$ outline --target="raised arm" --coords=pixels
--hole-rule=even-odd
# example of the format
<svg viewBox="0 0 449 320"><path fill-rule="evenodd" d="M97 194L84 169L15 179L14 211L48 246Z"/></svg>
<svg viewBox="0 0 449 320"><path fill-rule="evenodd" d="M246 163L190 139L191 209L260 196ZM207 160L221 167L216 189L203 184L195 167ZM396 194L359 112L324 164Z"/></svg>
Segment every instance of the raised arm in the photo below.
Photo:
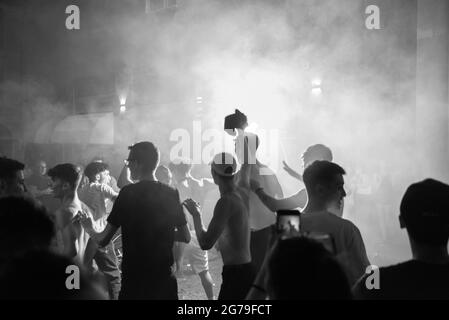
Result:
<svg viewBox="0 0 449 320"><path fill-rule="evenodd" d="M108 185L105 185L105 184L101 186L101 191L105 197L113 201L117 198L119 193L114 190L113 188Z"/></svg>
<svg viewBox="0 0 449 320"><path fill-rule="evenodd" d="M303 180L302 175L300 174L289 166L284 160L283 163L283 169L292 177L302 182Z"/></svg>
<svg viewBox="0 0 449 320"><path fill-rule="evenodd" d="M307 203L307 196L305 190L301 190L289 197L281 199L277 199L268 195L260 185L255 181L251 179L251 188L256 194L264 205L272 211L274 212L279 210L283 210L294 209L299 207L303 208Z"/></svg>
<svg viewBox="0 0 449 320"><path fill-rule="evenodd" d="M191 199L187 199L184 203L184 205L193 217L194 226L198 241L200 246L202 250L208 250L212 248L222 233L226 225L232 205L229 200L221 198L217 203L215 207L213 216L211 221L207 230L204 227L202 223L201 211L199 206L196 202Z"/></svg>

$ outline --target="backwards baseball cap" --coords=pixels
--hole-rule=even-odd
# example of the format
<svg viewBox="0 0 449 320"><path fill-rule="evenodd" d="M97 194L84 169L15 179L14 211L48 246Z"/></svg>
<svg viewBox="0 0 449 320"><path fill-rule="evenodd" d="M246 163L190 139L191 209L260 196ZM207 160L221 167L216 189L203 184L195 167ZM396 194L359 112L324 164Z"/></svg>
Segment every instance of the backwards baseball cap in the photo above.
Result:
<svg viewBox="0 0 449 320"><path fill-rule="evenodd" d="M402 221L405 225L401 225L401 227L406 227L411 225L416 226L435 226L449 225L449 185L433 179L427 179L420 182L410 185L403 196L400 207L400 216Z"/></svg>
<svg viewBox="0 0 449 320"><path fill-rule="evenodd" d="M238 167L237 162L233 155L229 153L224 152L216 155L214 157L211 163L211 167L212 169L217 175L225 177L230 177L234 176L237 172L238 171Z"/></svg>

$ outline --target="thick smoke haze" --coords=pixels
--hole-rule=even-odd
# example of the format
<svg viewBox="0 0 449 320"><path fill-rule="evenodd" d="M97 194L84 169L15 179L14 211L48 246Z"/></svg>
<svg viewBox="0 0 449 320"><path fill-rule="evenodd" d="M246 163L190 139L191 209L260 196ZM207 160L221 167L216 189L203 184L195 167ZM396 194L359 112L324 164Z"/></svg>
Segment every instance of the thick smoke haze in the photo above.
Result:
<svg viewBox="0 0 449 320"><path fill-rule="evenodd" d="M119 102L127 105L126 113L116 117L113 126L104 130L113 130L117 143L107 150L113 166L118 169L126 155L126 146L138 140L152 140L160 147L163 161L168 162L170 151L178 141L169 141L174 130L186 129L193 138L193 121L200 121L203 132L211 128L219 132L215 138L221 141L232 139L222 131L224 117L238 108L247 115L253 131L261 135L260 159L277 171L285 195L290 195L302 186L282 170L283 159L301 173L300 155L310 144L323 143L334 151L334 160L347 170L346 181L348 194L346 216L358 223L367 244L370 257L380 264L399 261L410 254L397 221L399 201L407 185L421 177L415 154L416 42L416 25L408 25L413 19L413 9L401 8L387 12L381 11L382 31L369 31L365 26L365 1L241 1L179 0L177 9L163 13L153 12L107 16L98 3L97 15L87 14L88 23L81 22L81 30L90 26L111 26L101 29L106 33L97 36L97 46L81 41L81 37L72 34L67 40L74 50L67 50L67 58L78 75L88 71L95 74L108 73L114 80L114 92L118 101L108 110L117 113ZM0 86L8 94L3 97L4 104L26 103L25 140L31 141L40 125L48 118L60 119L71 113L71 102L62 104L53 99L52 84L41 84L31 80L26 82L7 81ZM376 209L363 214L351 206L356 187L370 194L379 186L384 175L390 176L393 187L385 202L391 202L392 206L384 223L389 225L397 236L392 245L394 252L384 252L378 245L378 230L368 227L379 220ZM98 112L99 103L92 99L84 105L84 112ZM75 161L87 161L95 155L94 149L86 145L81 148L88 154ZM389 257L383 261L375 257L378 252ZM189 141L190 155L196 152ZM89 68L89 60L96 61L93 68ZM202 141L203 149L209 141Z"/></svg>
<svg viewBox="0 0 449 320"><path fill-rule="evenodd" d="M396 217L400 198L405 187L416 179L419 173L413 155L415 131L414 124L415 75L413 70L416 57L412 44L403 37L413 26L394 26L394 18L390 12L390 30L373 36L365 27L364 5L353 1L245 1L237 3L232 1L180 1L176 15L170 19L159 18L146 22L146 28L136 28L132 21L124 23L123 38L132 38L134 53L128 55L127 65L143 67L153 72L155 78L163 79L156 92L151 92L155 100L171 97L174 103L161 106L156 114L150 107L137 110L135 120L146 119L138 126L140 138L162 134L162 146L168 131L174 128L186 128L192 135L192 116L181 119L173 116L173 112L195 116L195 97L202 97L202 129L222 129L224 116L238 108L247 114L254 130L263 136L259 154L261 159L277 171L286 194L294 193L300 186L282 171L282 159L301 171L300 155L308 145L321 142L331 147L334 152L335 161L347 169L347 188L352 189L356 173L363 177L369 194L379 185L383 174L389 174L395 189L389 196L393 206L386 223L400 230ZM364 233L371 256L375 255L378 232L368 227L373 221L353 211L352 219L357 220ZM398 261L410 252L389 253ZM315 84L319 84L322 91L320 95L313 95L312 90ZM397 232L399 242L405 247L405 234ZM269 140L270 130L277 132L277 141ZM148 117L142 117L141 110L148 110ZM380 219L373 210L371 219ZM190 142L190 155L195 151Z"/></svg>

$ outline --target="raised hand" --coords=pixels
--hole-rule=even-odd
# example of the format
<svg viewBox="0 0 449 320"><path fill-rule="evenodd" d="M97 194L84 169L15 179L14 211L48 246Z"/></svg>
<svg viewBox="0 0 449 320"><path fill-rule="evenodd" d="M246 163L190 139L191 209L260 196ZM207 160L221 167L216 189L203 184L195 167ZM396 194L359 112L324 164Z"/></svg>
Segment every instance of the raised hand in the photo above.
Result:
<svg viewBox="0 0 449 320"><path fill-rule="evenodd" d="M78 211L78 214L73 218L80 222L83 227L88 233L94 229L93 225L94 225L93 219L92 215L91 215L87 212L82 211Z"/></svg>
<svg viewBox="0 0 449 320"><path fill-rule="evenodd" d="M284 167L283 168L289 175L298 180L302 181L302 176L288 165L284 160L283 163L282 161Z"/></svg>
<svg viewBox="0 0 449 320"><path fill-rule="evenodd" d="M192 216L201 214L200 209L200 205L192 199L188 198L190 199L186 199L182 204L189 212Z"/></svg>

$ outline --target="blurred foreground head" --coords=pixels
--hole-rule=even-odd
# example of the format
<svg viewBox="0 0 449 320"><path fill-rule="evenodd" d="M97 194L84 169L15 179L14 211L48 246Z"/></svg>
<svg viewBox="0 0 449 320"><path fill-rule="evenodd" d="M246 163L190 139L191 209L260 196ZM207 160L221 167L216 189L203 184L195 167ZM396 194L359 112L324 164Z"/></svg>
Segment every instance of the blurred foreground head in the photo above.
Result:
<svg viewBox="0 0 449 320"><path fill-rule="evenodd" d="M13 196L9 197L0 198L0 259L7 259L13 256L19 255L31 250L40 249L48 249L55 235L55 229L53 221L43 206L37 203L31 198Z"/></svg>
<svg viewBox="0 0 449 320"><path fill-rule="evenodd" d="M410 185L403 196L400 207L400 223L402 228L406 228L410 239L417 244L423 244L428 246L441 247L446 247L449 239L449 185L433 179L426 179L426 180Z"/></svg>
<svg viewBox="0 0 449 320"><path fill-rule="evenodd" d="M0 197L14 195L20 195L26 192L26 188L24 180L24 171L25 165L18 161L4 157L0 157Z"/></svg>
<svg viewBox="0 0 449 320"><path fill-rule="evenodd" d="M96 282L85 275L82 269L78 268L72 260L66 257L44 250L40 251L38 250L29 252L23 255L16 257L7 264L0 276L0 299L17 300L92 300L105 299L106 297L99 287Z"/></svg>
<svg viewBox="0 0 449 320"><path fill-rule="evenodd" d="M309 300L320 300L324 299L341 300L351 299L351 294L349 285L345 274L339 263L335 259L329 251L321 244L311 239L304 237L298 237L279 240L270 254L268 262L268 271L266 287L271 300L296 300L300 299Z"/></svg>

